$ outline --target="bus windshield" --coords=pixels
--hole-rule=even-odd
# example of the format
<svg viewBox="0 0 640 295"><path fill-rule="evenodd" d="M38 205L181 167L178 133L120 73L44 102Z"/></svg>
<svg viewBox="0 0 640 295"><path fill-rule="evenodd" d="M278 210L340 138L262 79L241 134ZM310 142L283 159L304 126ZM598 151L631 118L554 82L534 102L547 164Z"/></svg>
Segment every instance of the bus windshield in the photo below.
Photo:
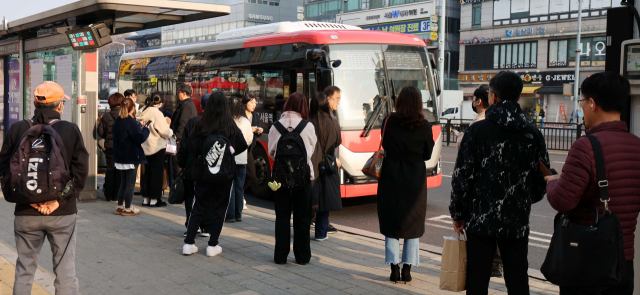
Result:
<svg viewBox="0 0 640 295"><path fill-rule="evenodd" d="M368 118L379 102L379 97L392 94L387 92L384 81L385 75L382 60L382 49L386 63L389 80L389 87L393 86L397 95L404 86L415 86L422 92L423 112L427 120L431 122L438 122L436 103L436 95L431 80L431 71L426 70L428 62L425 48L419 46L364 44L342 44L340 45L329 45L330 60L341 60L341 65L334 69L334 84L341 89L341 101L337 113L341 128L345 130L356 130L364 127ZM389 114L384 110L372 128L380 129L383 119Z"/></svg>

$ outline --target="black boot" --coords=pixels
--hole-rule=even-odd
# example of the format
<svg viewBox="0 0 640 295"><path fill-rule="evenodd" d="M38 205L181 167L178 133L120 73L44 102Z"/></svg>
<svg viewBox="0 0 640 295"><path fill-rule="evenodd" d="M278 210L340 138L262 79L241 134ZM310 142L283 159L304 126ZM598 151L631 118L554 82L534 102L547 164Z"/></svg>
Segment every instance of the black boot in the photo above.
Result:
<svg viewBox="0 0 640 295"><path fill-rule="evenodd" d="M406 284L407 282L411 282L412 279L410 271L411 267L411 265L409 264L404 264L401 273L402 279L405 283Z"/></svg>
<svg viewBox="0 0 640 295"><path fill-rule="evenodd" d="M390 280L394 282L395 284L399 279L400 281L400 268L398 264L391 264L391 271Z"/></svg>

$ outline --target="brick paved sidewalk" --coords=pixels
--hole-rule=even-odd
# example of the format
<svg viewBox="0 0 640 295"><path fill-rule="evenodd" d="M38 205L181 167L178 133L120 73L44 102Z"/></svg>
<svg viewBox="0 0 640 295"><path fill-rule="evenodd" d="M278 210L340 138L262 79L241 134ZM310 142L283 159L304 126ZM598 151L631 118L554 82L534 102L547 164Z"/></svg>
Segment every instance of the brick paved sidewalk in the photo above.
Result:
<svg viewBox="0 0 640 295"><path fill-rule="evenodd" d="M143 214L132 217L123 217L112 214L116 207L115 203L99 201L79 204L77 256L77 271L82 294L232 294L236 295L269 294L452 294L438 289L440 256L421 250L421 266L412 268L413 282L406 284L394 284L388 281L389 269L384 263L384 241L340 232L321 242L311 241L312 261L306 266L295 265L292 252L287 265L273 264L274 234L274 215L267 211L251 208L243 213L243 221L225 225L219 242L224 251L216 257L208 258L204 254L208 238L196 238L199 253L189 256L181 255L185 220L183 205L170 205L165 208L141 208ZM0 241L11 247L15 246L13 234L13 205L0 200ZM531 278L532 294L558 294L558 287ZM492 279L490 294L507 294L503 279ZM41 267L52 272L50 248L45 245L42 252ZM15 264L15 260L0 252L10 263ZM142 198L135 196L133 204L139 204ZM52 294L51 288L44 288Z"/></svg>

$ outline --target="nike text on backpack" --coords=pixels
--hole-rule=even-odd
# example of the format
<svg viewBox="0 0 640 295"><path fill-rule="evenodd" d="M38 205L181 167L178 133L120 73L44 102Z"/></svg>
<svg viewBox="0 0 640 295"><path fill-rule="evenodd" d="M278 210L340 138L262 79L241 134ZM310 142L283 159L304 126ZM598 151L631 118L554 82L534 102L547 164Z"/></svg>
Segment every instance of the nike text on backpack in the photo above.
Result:
<svg viewBox="0 0 640 295"><path fill-rule="evenodd" d="M226 181L234 179L236 176L236 167L235 160L233 156L232 147L230 141L224 136L220 134L209 134L204 141L202 153L195 161L196 167L194 167L192 176L194 180L213 181Z"/></svg>
<svg viewBox="0 0 640 295"><path fill-rule="evenodd" d="M57 200L62 196L69 193L72 182L65 159L66 157L64 144L59 134L51 127L60 121L55 119L46 124L32 124L31 120L24 120L29 124L29 128L22 136L15 147L10 159L10 175L6 175L2 181L2 188L6 200L13 203L30 204Z"/></svg>
<svg viewBox="0 0 640 295"><path fill-rule="evenodd" d="M310 177L310 168L307 161L307 154L304 142L300 135L309 122L303 119L293 131L289 131L278 121L273 124L281 135L278 141L273 170L273 179L289 189L302 186L306 184Z"/></svg>

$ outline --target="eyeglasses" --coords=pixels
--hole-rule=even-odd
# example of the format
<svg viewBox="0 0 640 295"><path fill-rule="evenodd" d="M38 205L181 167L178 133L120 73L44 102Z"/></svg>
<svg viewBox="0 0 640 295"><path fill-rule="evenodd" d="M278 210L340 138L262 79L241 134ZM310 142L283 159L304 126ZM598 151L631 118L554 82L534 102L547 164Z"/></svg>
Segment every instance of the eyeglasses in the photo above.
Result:
<svg viewBox="0 0 640 295"><path fill-rule="evenodd" d="M584 102L585 101L588 99L582 99L578 101L579 106L582 107Z"/></svg>

